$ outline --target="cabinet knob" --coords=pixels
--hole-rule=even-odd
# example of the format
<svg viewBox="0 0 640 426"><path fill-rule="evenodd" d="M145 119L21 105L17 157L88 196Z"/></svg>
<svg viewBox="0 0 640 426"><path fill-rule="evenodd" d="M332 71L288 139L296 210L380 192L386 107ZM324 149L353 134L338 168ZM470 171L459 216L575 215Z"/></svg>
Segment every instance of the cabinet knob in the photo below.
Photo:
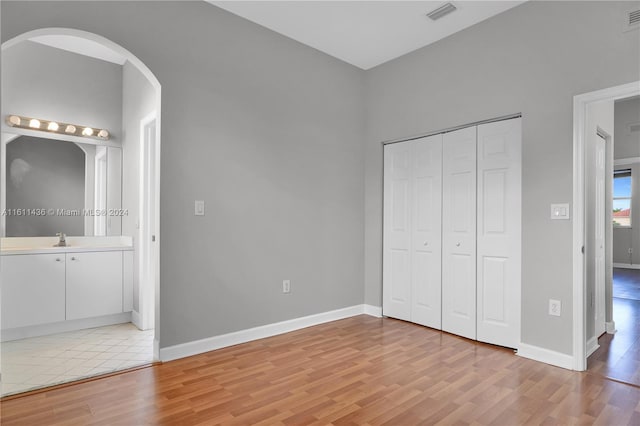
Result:
<svg viewBox="0 0 640 426"><path fill-rule="evenodd" d="M56 258L55 260L56 262L60 262L61 260L61 258Z"/></svg>
<svg viewBox="0 0 640 426"><path fill-rule="evenodd" d="M424 242L423 246L424 244L424 246L428 246L428 242Z"/></svg>
<svg viewBox="0 0 640 426"><path fill-rule="evenodd" d="M71 257L71 260L74 261L76 260L76 257Z"/></svg>
<svg viewBox="0 0 640 426"><path fill-rule="evenodd" d="M462 244L459 242L457 244L456 242L456 247L458 247Z"/></svg>

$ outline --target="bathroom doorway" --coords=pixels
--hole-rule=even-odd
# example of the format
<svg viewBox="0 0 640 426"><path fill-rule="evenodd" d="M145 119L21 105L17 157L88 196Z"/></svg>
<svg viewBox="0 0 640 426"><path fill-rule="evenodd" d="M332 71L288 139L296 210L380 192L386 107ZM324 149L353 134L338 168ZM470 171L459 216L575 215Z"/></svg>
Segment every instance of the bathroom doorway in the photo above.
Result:
<svg viewBox="0 0 640 426"><path fill-rule="evenodd" d="M92 72L93 68L104 69L107 81L120 81L120 90L103 90L100 97L84 93L84 99L94 99L96 108L72 109L73 103L44 94L39 97L36 88L21 93L21 100L29 99L29 93L34 94L28 109L34 117L84 124L119 119L122 123L108 126L112 137L105 145L117 151L118 162L100 162L101 155L94 155L85 171L87 176L101 173L107 192L96 199L104 201L106 209L114 206L123 213L121 218L99 222L85 218L85 232L67 238L73 248L74 238L89 241L107 239L122 241L123 289L121 313L85 318L66 318L63 307L62 317L50 322L26 326L11 330L2 329L0 393L2 397L151 364L159 358L158 302L159 298L159 202L161 87L154 75L138 58L122 47L98 35L74 29L51 28L31 31L2 43L3 67L3 80L11 75L4 72L7 57L26 45L46 58L48 66L31 68L50 74L57 55L63 57L67 66L75 60L89 65L75 68L80 76L91 80L91 87L100 86L102 74ZM2 123L2 149L9 143L9 132L78 143L71 137L29 129L15 129ZM24 111L23 104L12 105L3 91L3 111L8 114ZM97 190L105 188L85 183L85 198L94 200ZM10 240L28 241L26 237L2 238L2 260ZM70 267L73 256L63 251L60 264ZM106 154L100 142L88 141L93 144L93 152ZM120 110L105 108L109 104L120 104ZM73 50L72 45L84 45L83 51ZM60 85L47 84L63 93ZM63 265L62 288L64 293L65 275ZM66 76L66 81L73 84L73 76ZM38 83L38 77L28 76L33 82ZM131 287L126 287L130 275ZM54 106L47 104L52 98Z"/></svg>

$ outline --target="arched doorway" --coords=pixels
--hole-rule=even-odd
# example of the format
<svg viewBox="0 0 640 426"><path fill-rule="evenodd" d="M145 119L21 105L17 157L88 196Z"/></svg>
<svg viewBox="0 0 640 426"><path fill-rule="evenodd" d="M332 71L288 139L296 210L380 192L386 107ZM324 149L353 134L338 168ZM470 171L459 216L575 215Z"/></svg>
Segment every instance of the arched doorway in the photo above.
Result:
<svg viewBox="0 0 640 426"><path fill-rule="evenodd" d="M134 259L131 263L136 283L131 303L138 307L131 312L132 322L141 329L151 329L153 336L153 360L159 360L159 248L160 228L159 205L161 119L161 86L158 80L148 67L132 53L123 47L99 35L84 31L66 28L44 28L24 33L7 41L2 44L2 53L24 42L38 40L52 40L61 45L51 46L87 56L92 56L82 52L82 46L99 46L106 52L112 52L114 56L121 58L144 78L154 94L152 105L143 116L135 119L136 135L129 140L134 140L139 157L130 168L129 179L123 185L121 172L119 184L128 187L134 187L138 193L137 218L131 232L127 234L134 242ZM24 132L2 123L2 152L0 157L5 158L4 149L13 134L34 134L28 130ZM77 142L81 142L65 135L46 134L49 138ZM67 49L63 45L70 41L79 46L79 50ZM2 177L1 181L5 182L6 170L2 166ZM2 236L6 235L3 220L1 228ZM4 114L17 113L14 111L4 110ZM3 183L2 190L4 203L5 187ZM150 115L154 120L149 121Z"/></svg>

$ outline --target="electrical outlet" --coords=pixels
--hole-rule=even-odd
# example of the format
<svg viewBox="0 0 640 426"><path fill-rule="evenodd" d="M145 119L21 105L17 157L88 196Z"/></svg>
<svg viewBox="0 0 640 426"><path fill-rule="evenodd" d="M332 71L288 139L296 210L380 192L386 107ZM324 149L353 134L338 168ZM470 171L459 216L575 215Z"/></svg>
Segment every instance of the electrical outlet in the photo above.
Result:
<svg viewBox="0 0 640 426"><path fill-rule="evenodd" d="M549 315L556 316L560 316L561 314L561 301L552 299L550 299L549 302Z"/></svg>
<svg viewBox="0 0 640 426"><path fill-rule="evenodd" d="M290 280L283 280L282 285L282 292L285 293L290 293L291 289L291 285Z"/></svg>

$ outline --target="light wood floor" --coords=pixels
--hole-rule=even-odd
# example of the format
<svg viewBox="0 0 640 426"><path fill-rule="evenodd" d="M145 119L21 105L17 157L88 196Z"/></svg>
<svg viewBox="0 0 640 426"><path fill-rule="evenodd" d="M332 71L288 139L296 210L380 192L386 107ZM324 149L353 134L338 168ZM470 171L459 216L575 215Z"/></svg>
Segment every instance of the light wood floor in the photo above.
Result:
<svg viewBox="0 0 640 426"><path fill-rule="evenodd" d="M613 317L617 330L615 334L604 334L597 340L600 346L588 359L588 368L591 372L638 386L640 386L640 299L633 298L640 298L640 270L614 268L613 278L614 282Z"/></svg>
<svg viewBox="0 0 640 426"><path fill-rule="evenodd" d="M605 379L595 374L573 372L518 357L512 351L474 342L401 321L375 318L363 315L167 363L149 368L0 403L2 425L74 425L97 424L123 425L304 424L378 424L401 425L430 424L602 424L609 425L640 424L640 389Z"/></svg>

